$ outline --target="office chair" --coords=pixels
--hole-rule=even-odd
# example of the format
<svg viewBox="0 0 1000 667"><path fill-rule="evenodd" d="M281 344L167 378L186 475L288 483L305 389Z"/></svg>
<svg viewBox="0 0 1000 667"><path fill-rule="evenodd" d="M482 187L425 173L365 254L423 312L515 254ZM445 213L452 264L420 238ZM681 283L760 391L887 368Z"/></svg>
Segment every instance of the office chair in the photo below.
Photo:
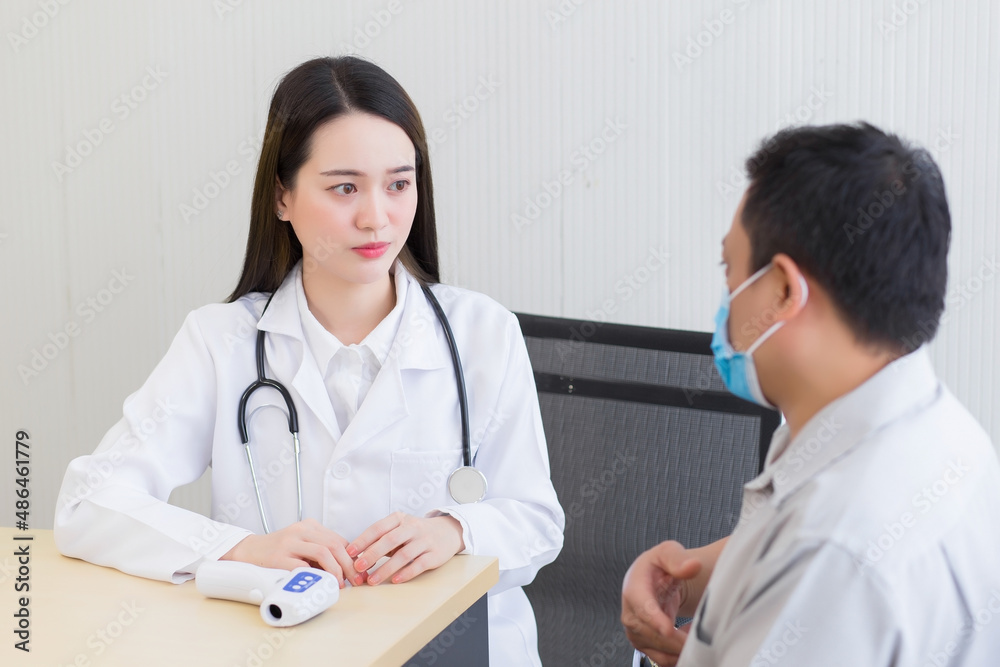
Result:
<svg viewBox="0 0 1000 667"><path fill-rule="evenodd" d="M620 623L622 580L627 569L641 552L669 538L691 547L701 546L730 534L740 515L743 484L758 474L780 415L729 394L712 363L711 334L518 314L534 373L549 452L553 483L566 515L565 546L556 561L542 569L526 590L538 621L540 653L544 667L596 667L631 664L632 651Z"/></svg>

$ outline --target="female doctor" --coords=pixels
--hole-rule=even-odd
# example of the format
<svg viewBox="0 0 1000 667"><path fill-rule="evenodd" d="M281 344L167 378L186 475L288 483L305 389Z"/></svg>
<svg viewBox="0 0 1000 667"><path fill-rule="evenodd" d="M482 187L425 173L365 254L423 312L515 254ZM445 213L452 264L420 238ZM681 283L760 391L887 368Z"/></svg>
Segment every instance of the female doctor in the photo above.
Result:
<svg viewBox="0 0 1000 667"><path fill-rule="evenodd" d="M55 542L62 553L144 577L180 582L192 577L201 563L223 558L288 569L309 563L356 585L402 583L462 552L499 557L500 581L489 593L490 652L494 665L540 665L533 612L521 588L561 550L564 515L553 489L531 367L515 316L484 295L440 285L430 165L423 126L411 99L393 78L372 63L347 57L315 59L285 75L272 99L254 186L249 237L242 275L228 303L205 306L189 314L169 350L143 386L124 401L124 417L107 433L94 454L74 459L67 470L55 517ZM166 503L172 490L197 479L212 466L212 519ZM464 461L461 399L445 322L450 323L467 387L470 462ZM451 474L469 463L475 468L463 482L474 497L449 491ZM438 316L423 286L429 286L446 319ZM364 573L385 555L391 557L370 578ZM262 381L241 406L244 391Z"/></svg>

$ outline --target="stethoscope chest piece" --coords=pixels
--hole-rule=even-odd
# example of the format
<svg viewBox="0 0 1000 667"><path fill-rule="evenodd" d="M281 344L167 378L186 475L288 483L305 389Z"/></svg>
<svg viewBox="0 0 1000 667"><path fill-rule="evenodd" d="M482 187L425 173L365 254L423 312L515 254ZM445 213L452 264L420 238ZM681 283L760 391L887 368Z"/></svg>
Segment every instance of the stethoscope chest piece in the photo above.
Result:
<svg viewBox="0 0 1000 667"><path fill-rule="evenodd" d="M469 466L462 466L453 471L448 480L448 487L450 494L455 501L461 504L467 504L479 502L485 497L487 490L487 481L485 475L475 467Z"/></svg>

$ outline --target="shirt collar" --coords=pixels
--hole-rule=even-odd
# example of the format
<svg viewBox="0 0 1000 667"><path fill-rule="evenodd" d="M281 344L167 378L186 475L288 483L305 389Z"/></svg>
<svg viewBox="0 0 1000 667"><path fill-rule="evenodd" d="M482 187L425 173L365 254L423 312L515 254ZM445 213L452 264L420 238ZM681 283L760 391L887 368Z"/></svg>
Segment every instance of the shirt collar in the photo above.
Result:
<svg viewBox="0 0 1000 667"><path fill-rule="evenodd" d="M830 403L812 417L795 438L788 444L789 428L786 423L776 430L769 448L764 471L747 485L747 489L760 490L773 483L774 503L778 503L835 461L848 454L868 438L909 412L918 410L938 396L941 389L926 349L920 349L889 364L857 388Z"/></svg>
<svg viewBox="0 0 1000 667"><path fill-rule="evenodd" d="M393 268L396 302L392 310L359 344L345 345L319 322L309 308L301 278L301 269L298 270L298 278L294 281L295 300L302 324L302 329L306 344L312 352L321 370L325 373L331 359L341 350L345 348L355 349L365 357L376 360L379 368L384 365L402 320L403 312L409 281L401 274L406 272L398 261Z"/></svg>
<svg viewBox="0 0 1000 667"><path fill-rule="evenodd" d="M429 369L441 368L451 364L447 340L432 308L416 279L398 261L394 265L397 295L396 309L400 309L395 327L384 333L391 346L383 363L390 358L396 358L400 368ZM288 274L274 294L270 304L260 317L257 326L258 330L285 335L304 342L303 319L299 313L297 286L301 290L301 260ZM461 290L440 284L432 287L448 316L455 315L453 305L461 300ZM262 310L268 297L264 294L256 296Z"/></svg>

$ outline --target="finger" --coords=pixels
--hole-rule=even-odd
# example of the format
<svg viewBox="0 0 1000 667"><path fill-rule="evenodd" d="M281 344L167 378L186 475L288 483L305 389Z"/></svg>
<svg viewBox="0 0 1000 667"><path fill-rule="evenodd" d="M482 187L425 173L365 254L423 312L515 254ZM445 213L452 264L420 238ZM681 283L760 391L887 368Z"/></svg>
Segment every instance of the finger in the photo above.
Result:
<svg viewBox="0 0 1000 667"><path fill-rule="evenodd" d="M362 571L370 569L381 557L391 554L396 557L393 552L398 550L403 545L411 542L415 536L414 528L400 525L389 531L368 547L357 555L354 565L355 570Z"/></svg>
<svg viewBox="0 0 1000 667"><path fill-rule="evenodd" d="M387 561L368 577L368 583L371 585L377 585L382 582L389 580L398 572L423 554L425 549L412 541L397 550Z"/></svg>
<svg viewBox="0 0 1000 667"><path fill-rule="evenodd" d="M676 667L679 657L679 653L677 654L665 653L654 649L650 649L642 652L646 655L658 665L661 667Z"/></svg>
<svg viewBox="0 0 1000 667"><path fill-rule="evenodd" d="M673 629L674 621L661 607L656 597L646 590L636 589L638 590L628 590L623 597L623 611L621 620L624 627L631 630L637 634L665 635Z"/></svg>
<svg viewBox="0 0 1000 667"><path fill-rule="evenodd" d="M659 664L665 664L658 658L663 658L664 660L675 659L680 655L688 635L686 633L676 629L672 629L668 634L644 637L637 648L648 655Z"/></svg>
<svg viewBox="0 0 1000 667"><path fill-rule="evenodd" d="M329 548L323 545L310 542L303 542L299 544L295 554L312 562L317 564L319 568L324 570L334 575L342 587L344 582L344 572L341 565L331 552Z"/></svg>
<svg viewBox="0 0 1000 667"><path fill-rule="evenodd" d="M665 635L656 632L647 626L638 630L634 629L630 630L626 630L626 635L630 643L637 649L644 652L651 650L669 651L665 644L666 640Z"/></svg>
<svg viewBox="0 0 1000 667"><path fill-rule="evenodd" d="M411 580L426 571L440 567L443 563L436 560L431 552L426 552L400 569L390 580L395 584L404 583Z"/></svg>
<svg viewBox="0 0 1000 667"><path fill-rule="evenodd" d="M354 569L354 561L347 553L344 546L338 544L328 550L338 564L344 577L351 577L352 581L355 585L359 585L363 582L359 575L355 574ZM343 588L343 581L341 581L342 586Z"/></svg>
<svg viewBox="0 0 1000 667"><path fill-rule="evenodd" d="M355 558L362 552L366 550L375 542L388 532L399 526L401 522L399 518L396 514L392 514L377 521L370 526L346 546L346 552L350 557ZM372 559L373 562L378 559Z"/></svg>
<svg viewBox="0 0 1000 667"><path fill-rule="evenodd" d="M298 524L301 539L303 544L313 544L324 550L329 557L323 554L315 560L321 569L334 573L330 565L334 561L341 574L338 576L342 588L344 584L344 578L354 573L353 561L346 551L345 546L345 539L333 531L312 520L306 520ZM306 521L311 521L313 525L306 525ZM309 553L317 553L311 549Z"/></svg>
<svg viewBox="0 0 1000 667"><path fill-rule="evenodd" d="M651 552L652 559L652 563L668 574L679 579L689 579L697 575L701 568L701 564L697 559L685 556L683 552L679 552L673 549L658 549L654 548Z"/></svg>

